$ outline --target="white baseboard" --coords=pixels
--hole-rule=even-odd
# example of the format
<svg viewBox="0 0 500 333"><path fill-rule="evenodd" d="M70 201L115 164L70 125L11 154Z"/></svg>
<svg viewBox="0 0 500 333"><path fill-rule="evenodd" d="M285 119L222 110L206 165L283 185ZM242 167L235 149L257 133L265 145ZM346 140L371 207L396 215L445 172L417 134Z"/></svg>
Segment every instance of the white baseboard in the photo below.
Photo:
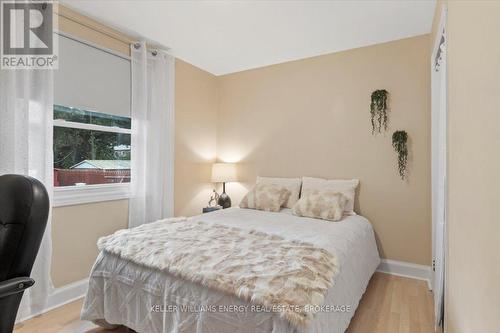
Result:
<svg viewBox="0 0 500 333"><path fill-rule="evenodd" d="M27 315L17 319L15 323L19 323L44 313L61 306L81 298L86 294L89 280L87 279L89 278L74 282L59 288L56 288L53 293L49 296L46 307L42 310L38 312Z"/></svg>
<svg viewBox="0 0 500 333"><path fill-rule="evenodd" d="M393 275L410 278L427 281L428 287L430 291L432 289L431 284L431 267L429 266L399 261L387 259L382 259L377 271Z"/></svg>

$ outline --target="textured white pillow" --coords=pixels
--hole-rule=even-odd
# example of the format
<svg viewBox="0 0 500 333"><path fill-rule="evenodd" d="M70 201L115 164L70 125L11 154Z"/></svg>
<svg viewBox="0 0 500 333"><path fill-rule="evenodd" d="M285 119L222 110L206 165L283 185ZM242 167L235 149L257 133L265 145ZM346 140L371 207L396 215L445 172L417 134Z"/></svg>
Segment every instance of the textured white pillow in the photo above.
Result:
<svg viewBox="0 0 500 333"><path fill-rule="evenodd" d="M284 187L274 184L256 184L245 196L240 203L240 208L247 208L268 211L275 212L279 212L283 204L289 199L290 191Z"/></svg>
<svg viewBox="0 0 500 333"><path fill-rule="evenodd" d="M359 180L355 179L349 180L328 180L319 178L307 177L302 177L302 196L307 195L309 191L317 190L337 192L342 193L348 200L344 210L348 214L354 214L355 190L359 184Z"/></svg>
<svg viewBox="0 0 500 333"><path fill-rule="evenodd" d="M286 189L290 191L290 196L287 201L283 206L288 208L292 208L297 201L299 200L300 190L302 182L300 178L282 178L262 177L258 176L256 183L259 184L273 184L285 187Z"/></svg>
<svg viewBox="0 0 500 333"><path fill-rule="evenodd" d="M342 218L347 200L346 196L339 192L315 190L310 190L306 195L302 195L298 202L293 206L293 214L299 216L315 218L333 221L338 221Z"/></svg>

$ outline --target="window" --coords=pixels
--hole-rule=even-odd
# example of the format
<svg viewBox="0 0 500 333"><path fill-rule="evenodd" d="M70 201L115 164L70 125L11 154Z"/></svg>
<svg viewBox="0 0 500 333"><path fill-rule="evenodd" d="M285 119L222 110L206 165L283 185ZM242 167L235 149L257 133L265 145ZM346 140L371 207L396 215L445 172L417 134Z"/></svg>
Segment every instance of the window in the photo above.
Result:
<svg viewBox="0 0 500 333"><path fill-rule="evenodd" d="M102 184L128 183L130 180L131 122L130 118L82 110L58 105L54 105L54 186L78 186Z"/></svg>
<svg viewBox="0 0 500 333"><path fill-rule="evenodd" d="M131 178L131 170L130 157L132 152L131 141L130 96L130 59L73 37L60 33L59 38L59 69L54 72L54 123L53 138L54 160L54 206L60 206L129 198L129 185Z"/></svg>

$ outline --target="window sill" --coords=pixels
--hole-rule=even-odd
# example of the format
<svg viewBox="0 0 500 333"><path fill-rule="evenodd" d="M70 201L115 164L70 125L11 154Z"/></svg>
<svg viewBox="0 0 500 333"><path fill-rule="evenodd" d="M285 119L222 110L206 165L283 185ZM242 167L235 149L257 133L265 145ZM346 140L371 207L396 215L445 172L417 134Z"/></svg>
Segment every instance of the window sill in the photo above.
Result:
<svg viewBox="0 0 500 333"><path fill-rule="evenodd" d="M92 185L78 186L56 187L54 189L54 193L52 207L58 207L83 204L100 202L127 199L130 197L130 184L112 184Z"/></svg>

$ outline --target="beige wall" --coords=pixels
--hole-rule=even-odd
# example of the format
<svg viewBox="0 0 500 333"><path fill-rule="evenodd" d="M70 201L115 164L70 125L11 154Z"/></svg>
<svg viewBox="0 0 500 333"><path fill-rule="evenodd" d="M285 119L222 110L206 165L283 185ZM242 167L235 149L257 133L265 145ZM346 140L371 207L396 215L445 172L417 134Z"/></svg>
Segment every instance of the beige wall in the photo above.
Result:
<svg viewBox="0 0 500 333"><path fill-rule="evenodd" d="M120 200L106 202L55 208L53 212L52 226L53 246L52 278L55 286L57 287L80 280L88 276L91 268L97 256L98 252L96 244L99 237L110 234L119 229L126 228L128 219L128 200Z"/></svg>
<svg viewBox="0 0 500 333"><path fill-rule="evenodd" d="M211 161L215 159L217 98L216 89L216 77L180 60L176 60L176 109L175 206L176 215L194 215L200 212L201 207L205 206L211 187L207 182ZM96 243L98 238L111 233L119 229L127 227L128 219L128 200L54 208L52 224L53 247L52 278L56 288L86 278L97 255ZM128 55L131 38L87 18L60 5L59 16L59 26L60 30L96 44Z"/></svg>
<svg viewBox="0 0 500 333"><path fill-rule="evenodd" d="M215 161L216 153L217 107L217 78L213 75L199 69L187 63L176 59L176 86L175 103L176 115L175 174L175 216L188 216L200 214L202 207L206 206L213 186L210 182L211 162Z"/></svg>
<svg viewBox="0 0 500 333"><path fill-rule="evenodd" d="M251 186L257 175L291 177L307 175L329 178L359 178L361 182L356 209L374 224L382 257L415 263L429 265L431 260L430 167L430 113L429 36L417 37L238 73L220 77L219 87L220 101L217 154L221 160L241 162L240 172L244 187ZM390 92L389 132L385 134L373 136L371 132L369 105L371 91L383 88ZM410 181L401 181L396 170L396 155L391 145L391 134L398 129L405 129L410 135ZM230 184L229 191L235 202L239 202L245 190L241 184Z"/></svg>
<svg viewBox="0 0 500 333"><path fill-rule="evenodd" d="M449 333L496 332L500 331L500 288L498 284L500 280L500 250L500 227L498 215L500 200L497 190L500 179L500 44L497 39L500 28L500 2L488 1L448 1L448 69L449 73L448 164L448 244L445 313L445 331ZM438 6L436 22L440 11Z"/></svg>

